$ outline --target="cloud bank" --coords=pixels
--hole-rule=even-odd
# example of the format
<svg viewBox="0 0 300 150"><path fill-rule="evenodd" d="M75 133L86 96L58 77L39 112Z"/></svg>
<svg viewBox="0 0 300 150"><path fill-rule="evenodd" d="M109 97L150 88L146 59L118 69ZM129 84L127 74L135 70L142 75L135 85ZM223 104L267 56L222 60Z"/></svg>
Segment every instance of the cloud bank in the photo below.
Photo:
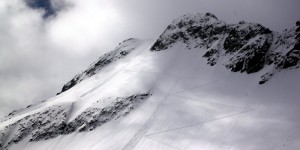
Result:
<svg viewBox="0 0 300 150"><path fill-rule="evenodd" d="M65 8L59 11L59 13L46 18L43 16L46 14L44 9L31 9L24 1L16 0L6 0L0 2L0 84L0 117L2 117L10 111L27 105L33 102L41 101L54 95L58 92L64 83L85 68L99 56L113 48L119 42L106 42L109 41L121 41L115 38L109 33L119 29L111 29L107 27L112 24L117 24L121 25L120 21L122 20L118 14L112 9L105 9L109 6L97 4L95 0L85 3L82 1L71 3ZM122 39L128 37L118 37Z"/></svg>

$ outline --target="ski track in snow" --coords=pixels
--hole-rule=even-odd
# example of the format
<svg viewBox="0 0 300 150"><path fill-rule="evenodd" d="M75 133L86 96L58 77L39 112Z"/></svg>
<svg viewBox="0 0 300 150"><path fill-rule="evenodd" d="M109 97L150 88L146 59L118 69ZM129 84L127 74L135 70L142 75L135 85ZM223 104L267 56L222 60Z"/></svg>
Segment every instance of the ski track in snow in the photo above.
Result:
<svg viewBox="0 0 300 150"><path fill-rule="evenodd" d="M175 149L180 150L180 149L173 146L165 143L161 141L151 138L151 136L167 132L170 132L186 128L188 128L205 124L223 119L233 117L250 112L255 110L255 109L244 107L236 106L225 104L200 100L186 97L176 94L180 94L180 93L189 91L218 82L219 81L214 81L196 86L188 89L175 92L172 90L175 88L178 81L183 78L196 79L200 79L196 77L184 76L179 76L161 73L153 72L139 71L127 70L123 70L126 71L141 73L151 73L169 77L173 78L177 78L174 82L172 87L161 101L162 101L143 126L141 128L129 141L122 150L133 150L142 138L146 138ZM243 111L220 117L205 121L180 127L165 130L153 133L146 134L151 127L154 122L155 118L158 114L159 110L167 101L170 96L185 98L192 101L209 103L221 105L242 109Z"/></svg>
<svg viewBox="0 0 300 150"><path fill-rule="evenodd" d="M165 97L154 112L152 114L143 126L133 137L125 146L122 150L133 150L142 138L144 138L152 140L156 142L167 146L173 149L180 150L179 148L173 146L153 138L151 138L151 136L167 132L170 132L183 129L201 125L216 121L227 118L233 117L253 111L255 111L255 109L245 107L229 105L227 104L218 103L214 102L204 101L197 99L185 97L177 94L190 91L201 87L207 86L214 83L215 84L216 82L220 82L220 80L215 80L208 83L203 84L187 89L174 92L172 88L175 88L178 81L183 78L194 79L200 79L200 78L188 76L179 76L168 74L155 72L141 71L127 70L123 70L125 71L132 72L143 73L150 74L148 73L156 74L173 78L177 78L174 83L172 87L167 93ZM163 106L170 96L185 98L188 100L192 100L192 101L209 103L221 105L242 109L243 111L220 117L205 121L180 127L165 130L153 133L151 133L147 134L147 132L150 128L154 122L152 121L154 121L159 109Z"/></svg>
<svg viewBox="0 0 300 150"><path fill-rule="evenodd" d="M254 109L249 109L251 110L248 110L236 113L221 117L210 120L209 120L202 122L201 122L194 124L189 125L176 128L165 130L153 133L151 133L146 135L144 135L148 137L154 135L162 133L169 132L182 129L196 126L201 125L207 123L208 123L219 120L227 118L236 116L242 114L247 113L251 111L254 111Z"/></svg>
<svg viewBox="0 0 300 150"><path fill-rule="evenodd" d="M178 78L174 80L173 84L169 90L168 90L166 94L161 100L161 101L156 108L149 118L144 124L141 128L129 141L124 147L122 150L133 150L142 138L146 136L145 135L148 131L154 122L156 115L158 115L159 110L167 101L169 96L170 96L169 92L170 93L176 85L177 81L178 83L179 78Z"/></svg>
<svg viewBox="0 0 300 150"><path fill-rule="evenodd" d="M173 149L180 150L179 148L173 146L163 142L155 139L148 136L146 138L150 140L152 140L158 143L169 147Z"/></svg>
<svg viewBox="0 0 300 150"><path fill-rule="evenodd" d="M123 70L119 71L112 76L109 77L102 82L101 82L97 84L96 85L95 87L88 91L82 94L80 97L84 97L89 94L93 92L106 83L112 79L119 74L119 73Z"/></svg>

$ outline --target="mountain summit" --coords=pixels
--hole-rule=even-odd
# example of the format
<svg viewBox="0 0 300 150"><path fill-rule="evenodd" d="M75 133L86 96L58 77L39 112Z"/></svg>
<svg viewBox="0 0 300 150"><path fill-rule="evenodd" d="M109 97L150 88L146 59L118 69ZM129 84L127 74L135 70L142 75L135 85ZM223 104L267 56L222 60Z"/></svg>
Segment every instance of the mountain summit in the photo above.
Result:
<svg viewBox="0 0 300 150"><path fill-rule="evenodd" d="M262 84L267 80L266 75L272 76L275 70L276 71L289 68L299 68L300 51L299 50L300 22L297 22L297 27L287 30L280 34L258 24L254 23L247 23L242 21L237 24L226 24L225 22L221 21L214 15L210 13L205 14L198 14L194 15L188 14L174 21L167 28L155 43L151 49L153 51L159 51L167 49L178 43L183 43L188 49L195 48L202 49L205 53L203 57L207 58L207 63L212 66L219 62L219 59L223 57L228 58L228 60L221 62L227 68L234 72L239 72L254 73L260 71L264 68L268 68L269 69L262 78L262 80L258 83Z"/></svg>
<svg viewBox="0 0 300 150"><path fill-rule="evenodd" d="M159 37L155 40L128 39L119 44L114 50L103 55L85 70L77 75L63 86L62 90L54 97L23 109L13 111L0 122L0 150L69 149L149 150L196 149L239 149L260 150L282 148L291 150L299 148L300 132L297 128L300 120L295 119L299 113L299 88L300 42L300 22L297 22L295 27L279 33L271 30L257 23L249 23L242 21L236 24L228 24L210 13L187 14L173 21Z"/></svg>

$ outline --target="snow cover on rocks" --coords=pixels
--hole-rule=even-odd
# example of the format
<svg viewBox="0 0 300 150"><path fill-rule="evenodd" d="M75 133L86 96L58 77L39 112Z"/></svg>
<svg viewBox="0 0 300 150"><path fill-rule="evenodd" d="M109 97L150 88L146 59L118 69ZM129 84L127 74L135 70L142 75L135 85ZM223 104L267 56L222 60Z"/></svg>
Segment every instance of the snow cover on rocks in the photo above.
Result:
<svg viewBox="0 0 300 150"><path fill-rule="evenodd" d="M299 123L299 108L300 70L296 69L299 65L299 22L295 28L280 33L274 32L258 24L241 22L237 24L227 24L209 12L205 14L188 14L174 21L156 41L133 39L126 40L113 51L108 53L101 57L86 70L76 76L66 84L59 95L44 101L13 112L6 117L0 124L0 149L19 150L33 150L37 149L50 150L72 150L77 149L102 150L165 150L182 149L186 150L201 149L219 150L228 149L260 150L273 149L282 149L293 150L299 148L300 138Z"/></svg>

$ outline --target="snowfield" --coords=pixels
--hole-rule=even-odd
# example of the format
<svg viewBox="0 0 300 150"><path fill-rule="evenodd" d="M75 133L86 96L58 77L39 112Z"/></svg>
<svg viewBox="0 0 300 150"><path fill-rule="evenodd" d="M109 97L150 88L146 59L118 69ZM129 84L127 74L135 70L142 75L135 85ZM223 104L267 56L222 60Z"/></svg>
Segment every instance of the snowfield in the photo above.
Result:
<svg viewBox="0 0 300 150"><path fill-rule="evenodd" d="M237 73L232 71L224 66L229 60L222 49L216 63L212 66L207 64L208 60L202 57L208 50L204 47L186 47L185 43L178 42L164 50L158 51L149 51L156 41L150 40L129 39L125 41L117 48L113 57L100 58L100 60L113 60L103 67L94 70L94 74L88 77L86 72L77 75L78 79L72 87L56 96L45 101L15 112L0 123L0 137L2 145L0 149L19 150L110 150L196 150L200 149L211 150L278 150L295 150L300 148L300 121L299 117L300 95L300 69L275 70L273 65L267 65L261 70L255 73ZM34 126L25 128L29 131L27 135L22 131L21 123L27 124L31 121L21 119L33 115L40 115L43 119L40 128ZM276 72L270 81L263 84L258 84L264 74L271 70ZM57 127L63 122L70 126L67 132L65 127L61 130ZM24 136L19 141L8 143L17 137L23 132ZM129 52L124 57L116 58L121 51ZM48 110L55 112L46 115L36 114ZM34 139L35 133L43 138L39 140ZM78 121L78 117L83 115L83 122ZM85 115L87 110L91 111L90 115ZM91 124L91 120L95 120L96 124ZM38 133L46 131L47 135ZM191 41L189 45L197 45ZM33 122L38 117L32 117ZM59 109L63 113L56 113ZM71 122L75 124L67 124Z"/></svg>

